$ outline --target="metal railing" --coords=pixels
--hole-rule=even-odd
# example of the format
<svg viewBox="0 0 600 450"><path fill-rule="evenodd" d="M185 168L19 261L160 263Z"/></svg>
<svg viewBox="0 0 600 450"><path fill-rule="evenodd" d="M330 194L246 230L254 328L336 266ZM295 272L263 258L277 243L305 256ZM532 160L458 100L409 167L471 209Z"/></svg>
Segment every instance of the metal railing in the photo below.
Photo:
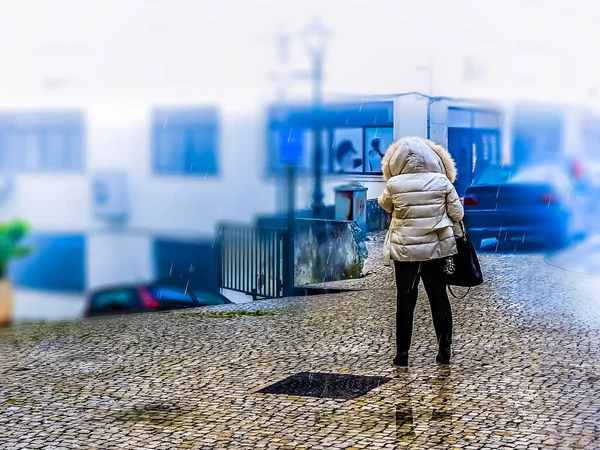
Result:
<svg viewBox="0 0 600 450"><path fill-rule="evenodd" d="M291 263L284 258L284 249L287 230L262 228L246 225L223 224L220 228L220 234L219 283L221 288L249 294L254 298L272 298L283 297L286 293L286 280L285 273L286 265Z"/></svg>

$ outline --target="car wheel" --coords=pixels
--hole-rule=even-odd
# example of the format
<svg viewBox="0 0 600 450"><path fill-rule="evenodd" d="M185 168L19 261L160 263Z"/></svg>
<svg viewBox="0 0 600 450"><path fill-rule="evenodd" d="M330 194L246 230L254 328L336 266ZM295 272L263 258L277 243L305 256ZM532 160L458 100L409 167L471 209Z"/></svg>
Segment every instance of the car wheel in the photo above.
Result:
<svg viewBox="0 0 600 450"><path fill-rule="evenodd" d="M111 305L105 310L110 314L124 313L124 309L122 306L118 305Z"/></svg>

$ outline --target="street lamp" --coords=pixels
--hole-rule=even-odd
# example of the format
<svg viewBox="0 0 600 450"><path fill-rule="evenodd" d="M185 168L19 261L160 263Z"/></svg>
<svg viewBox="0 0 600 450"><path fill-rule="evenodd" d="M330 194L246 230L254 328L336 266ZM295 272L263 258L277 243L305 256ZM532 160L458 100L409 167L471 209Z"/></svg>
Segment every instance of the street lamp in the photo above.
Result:
<svg viewBox="0 0 600 450"><path fill-rule="evenodd" d="M323 201L324 197L322 177L323 153L321 132L322 126L321 121L322 117L323 99L323 63L327 42L331 32L322 24L320 20L316 19L312 24L303 30L301 37L311 61L311 76L313 88L314 144L314 185L312 209L313 211L313 218L325 218L325 205Z"/></svg>

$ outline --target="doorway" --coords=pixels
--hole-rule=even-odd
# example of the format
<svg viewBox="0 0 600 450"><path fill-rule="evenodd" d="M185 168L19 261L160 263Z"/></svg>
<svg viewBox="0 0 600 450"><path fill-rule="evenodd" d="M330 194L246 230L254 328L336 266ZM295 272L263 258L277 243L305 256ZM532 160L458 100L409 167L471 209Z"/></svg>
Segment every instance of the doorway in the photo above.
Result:
<svg viewBox="0 0 600 450"><path fill-rule="evenodd" d="M458 175L454 185L460 197L464 196L466 190L487 166L496 165L501 163L500 144L500 131L497 129L476 129L470 128L448 127L448 149L456 163Z"/></svg>

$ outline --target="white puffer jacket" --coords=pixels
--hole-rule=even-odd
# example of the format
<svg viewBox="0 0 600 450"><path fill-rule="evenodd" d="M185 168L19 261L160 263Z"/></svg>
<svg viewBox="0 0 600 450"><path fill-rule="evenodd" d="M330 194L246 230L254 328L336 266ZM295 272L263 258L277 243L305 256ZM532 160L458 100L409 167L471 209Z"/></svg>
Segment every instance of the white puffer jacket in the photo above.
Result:
<svg viewBox="0 0 600 450"><path fill-rule="evenodd" d="M378 200L380 206L393 215L384 246L385 265L389 265L390 260L401 261L424 261L447 257L457 253L454 235L461 234L457 225L463 218L463 208L457 193L452 183L457 175L455 164L449 152L443 147L428 140L416 137L406 137L391 145L382 160L382 169L388 184Z"/></svg>

